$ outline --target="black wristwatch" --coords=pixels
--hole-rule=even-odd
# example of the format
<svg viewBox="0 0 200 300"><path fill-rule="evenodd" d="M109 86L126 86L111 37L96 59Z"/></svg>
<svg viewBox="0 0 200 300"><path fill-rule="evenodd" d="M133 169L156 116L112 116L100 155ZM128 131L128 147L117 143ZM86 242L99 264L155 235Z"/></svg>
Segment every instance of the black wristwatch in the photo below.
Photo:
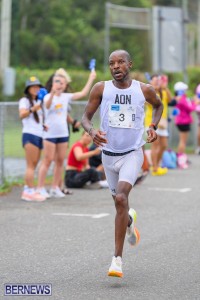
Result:
<svg viewBox="0 0 200 300"><path fill-rule="evenodd" d="M156 131L157 130L157 126L153 123L152 122L149 126L149 129L151 127Z"/></svg>

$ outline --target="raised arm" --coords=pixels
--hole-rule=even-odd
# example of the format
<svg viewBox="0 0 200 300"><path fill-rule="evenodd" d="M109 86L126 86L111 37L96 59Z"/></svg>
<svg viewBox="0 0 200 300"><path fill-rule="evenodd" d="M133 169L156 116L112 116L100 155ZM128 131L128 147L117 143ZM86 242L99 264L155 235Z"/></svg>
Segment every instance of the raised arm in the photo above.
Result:
<svg viewBox="0 0 200 300"><path fill-rule="evenodd" d="M77 100L87 96L89 92L96 77L96 73L95 71L91 71L87 82L83 89L81 91L73 93L72 100Z"/></svg>
<svg viewBox="0 0 200 300"><path fill-rule="evenodd" d="M100 105L104 88L104 82L97 82L93 87L90 93L88 102L85 108L84 115L83 113L82 120L82 125L86 132L88 132L97 146L102 146L103 143L107 143L107 141L105 138L105 133L101 132L99 129L95 129L93 128L92 119L94 114L97 110Z"/></svg>

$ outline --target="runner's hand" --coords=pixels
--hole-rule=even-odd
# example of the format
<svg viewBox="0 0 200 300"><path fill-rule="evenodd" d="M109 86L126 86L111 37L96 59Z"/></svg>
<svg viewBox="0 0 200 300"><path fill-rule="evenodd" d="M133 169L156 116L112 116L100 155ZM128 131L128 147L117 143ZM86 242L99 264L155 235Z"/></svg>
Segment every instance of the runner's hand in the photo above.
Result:
<svg viewBox="0 0 200 300"><path fill-rule="evenodd" d="M100 146L104 146L102 145L107 143L107 139L105 137L106 133L99 130L96 130L94 128L91 132L91 134L90 134L92 138L94 143L99 147Z"/></svg>
<svg viewBox="0 0 200 300"><path fill-rule="evenodd" d="M152 128L148 128L147 131L147 136L148 134L147 139L147 143L152 143L153 142L157 139L157 135L156 131Z"/></svg>

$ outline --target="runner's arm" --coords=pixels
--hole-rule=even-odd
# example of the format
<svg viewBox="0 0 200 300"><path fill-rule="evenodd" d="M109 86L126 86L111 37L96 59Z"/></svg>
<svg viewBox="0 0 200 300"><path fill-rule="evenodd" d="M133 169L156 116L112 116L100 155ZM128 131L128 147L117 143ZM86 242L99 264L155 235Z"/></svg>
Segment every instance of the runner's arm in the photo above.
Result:
<svg viewBox="0 0 200 300"><path fill-rule="evenodd" d="M103 91L104 87L104 83L102 82L97 82L93 87L90 93L88 102L85 109L84 113L82 117L82 125L86 132L88 132L91 136L94 142L97 146L103 146L103 143L107 143L107 141L105 137L105 133L101 132L99 129L95 129L93 128L92 119L95 113L100 105L102 98Z"/></svg>

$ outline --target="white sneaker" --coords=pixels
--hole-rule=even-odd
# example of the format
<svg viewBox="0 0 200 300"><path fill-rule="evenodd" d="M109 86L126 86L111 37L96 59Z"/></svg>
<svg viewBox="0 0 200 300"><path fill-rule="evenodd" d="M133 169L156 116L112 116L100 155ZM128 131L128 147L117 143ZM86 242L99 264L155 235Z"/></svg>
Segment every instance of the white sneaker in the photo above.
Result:
<svg viewBox="0 0 200 300"><path fill-rule="evenodd" d="M100 181L99 182L100 186L103 188L109 188L109 186L107 180L102 180Z"/></svg>
<svg viewBox="0 0 200 300"><path fill-rule="evenodd" d="M122 266L122 258L119 256L115 257L115 255L112 259L112 262L108 272L108 276L119 277L123 277Z"/></svg>
<svg viewBox="0 0 200 300"><path fill-rule="evenodd" d="M61 198L65 197L65 194L61 191L59 187L55 187L57 188L51 188L49 193L50 195L50 197Z"/></svg>
<svg viewBox="0 0 200 300"><path fill-rule="evenodd" d="M46 198L50 198L50 195L45 188L46 187L42 187L42 188L37 189L37 192L41 195Z"/></svg>
<svg viewBox="0 0 200 300"><path fill-rule="evenodd" d="M137 220L137 215L136 211L132 208L130 208L129 211L129 216L130 216L132 220L132 224L128 227L127 228L128 241L131 246L134 246L138 244L140 239L140 234L138 230L135 226L136 218Z"/></svg>

